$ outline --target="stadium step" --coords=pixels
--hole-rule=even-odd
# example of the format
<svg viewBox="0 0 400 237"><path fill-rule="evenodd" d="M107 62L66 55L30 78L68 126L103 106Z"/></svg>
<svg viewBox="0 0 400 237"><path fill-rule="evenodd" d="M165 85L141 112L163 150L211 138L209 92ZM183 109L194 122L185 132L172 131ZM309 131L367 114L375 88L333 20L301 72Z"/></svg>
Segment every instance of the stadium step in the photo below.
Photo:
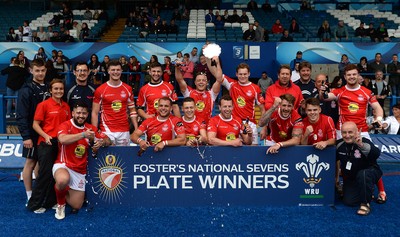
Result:
<svg viewBox="0 0 400 237"><path fill-rule="evenodd" d="M126 18L120 18L115 21L115 22L109 29L107 32L105 32L100 41L103 42L117 42L118 39L122 33L124 31L125 27Z"/></svg>

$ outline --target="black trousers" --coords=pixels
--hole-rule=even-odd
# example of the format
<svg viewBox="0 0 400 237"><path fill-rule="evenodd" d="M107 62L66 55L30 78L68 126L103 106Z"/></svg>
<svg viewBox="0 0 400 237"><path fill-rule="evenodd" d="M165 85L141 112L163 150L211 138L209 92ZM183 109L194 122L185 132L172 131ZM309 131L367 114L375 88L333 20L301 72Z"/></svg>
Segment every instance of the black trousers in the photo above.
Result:
<svg viewBox="0 0 400 237"><path fill-rule="evenodd" d="M362 203L371 203L374 187L382 175L382 171L376 167L371 167L369 168L358 171L355 179L344 179L343 190L344 194L343 199L344 204L352 206L360 205Z"/></svg>
<svg viewBox="0 0 400 237"><path fill-rule="evenodd" d="M54 187L55 182L52 173L52 168L57 157L58 151L58 143L57 139L51 139L52 145L48 145L43 142L38 145L38 159L39 167L38 176L36 179L35 184L32 191L32 195L28 203L28 208L32 211L39 209L41 207L50 208L56 204L56 197Z"/></svg>

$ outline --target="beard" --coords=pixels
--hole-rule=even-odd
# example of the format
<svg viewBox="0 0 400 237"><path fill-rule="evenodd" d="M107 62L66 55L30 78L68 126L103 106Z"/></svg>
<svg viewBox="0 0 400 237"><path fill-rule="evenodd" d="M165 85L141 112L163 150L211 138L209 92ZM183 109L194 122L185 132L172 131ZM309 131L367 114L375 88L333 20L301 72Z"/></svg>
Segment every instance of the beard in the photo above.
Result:
<svg viewBox="0 0 400 237"><path fill-rule="evenodd" d="M86 119L81 123L80 123L77 121L79 120L74 118L73 120L75 125L79 126L79 127L83 126L86 121Z"/></svg>

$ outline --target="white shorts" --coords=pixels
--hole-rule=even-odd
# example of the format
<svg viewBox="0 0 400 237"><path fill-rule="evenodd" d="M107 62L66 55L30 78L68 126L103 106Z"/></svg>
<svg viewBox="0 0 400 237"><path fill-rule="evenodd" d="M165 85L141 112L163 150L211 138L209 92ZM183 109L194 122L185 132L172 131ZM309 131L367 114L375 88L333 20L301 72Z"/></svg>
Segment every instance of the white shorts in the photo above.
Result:
<svg viewBox="0 0 400 237"><path fill-rule="evenodd" d="M361 132L361 136L368 139L368 140L372 141L372 140L369 133L367 132ZM340 130L336 130L336 135L337 135L336 139L338 140L342 138L342 135Z"/></svg>
<svg viewBox="0 0 400 237"><path fill-rule="evenodd" d="M52 174L53 172L53 178L56 171L61 168L65 169L69 172L70 178L70 180L69 185L70 189L80 191L85 191L86 181L85 176L87 175L79 173L67 167L66 167L65 163L57 163L53 165Z"/></svg>
<svg viewBox="0 0 400 237"><path fill-rule="evenodd" d="M104 131L103 133L107 135L110 139L113 145L118 146L128 146L130 142L130 135L129 131L125 132L112 132Z"/></svg>

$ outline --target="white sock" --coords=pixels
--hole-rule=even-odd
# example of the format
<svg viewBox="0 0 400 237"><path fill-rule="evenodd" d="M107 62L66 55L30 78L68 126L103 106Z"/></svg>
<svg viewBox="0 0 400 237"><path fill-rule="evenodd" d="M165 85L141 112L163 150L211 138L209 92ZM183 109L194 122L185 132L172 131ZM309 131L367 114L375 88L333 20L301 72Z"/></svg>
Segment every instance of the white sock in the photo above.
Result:
<svg viewBox="0 0 400 237"><path fill-rule="evenodd" d="M26 191L27 199L29 200L30 199L32 195L32 191L30 190L31 191Z"/></svg>

